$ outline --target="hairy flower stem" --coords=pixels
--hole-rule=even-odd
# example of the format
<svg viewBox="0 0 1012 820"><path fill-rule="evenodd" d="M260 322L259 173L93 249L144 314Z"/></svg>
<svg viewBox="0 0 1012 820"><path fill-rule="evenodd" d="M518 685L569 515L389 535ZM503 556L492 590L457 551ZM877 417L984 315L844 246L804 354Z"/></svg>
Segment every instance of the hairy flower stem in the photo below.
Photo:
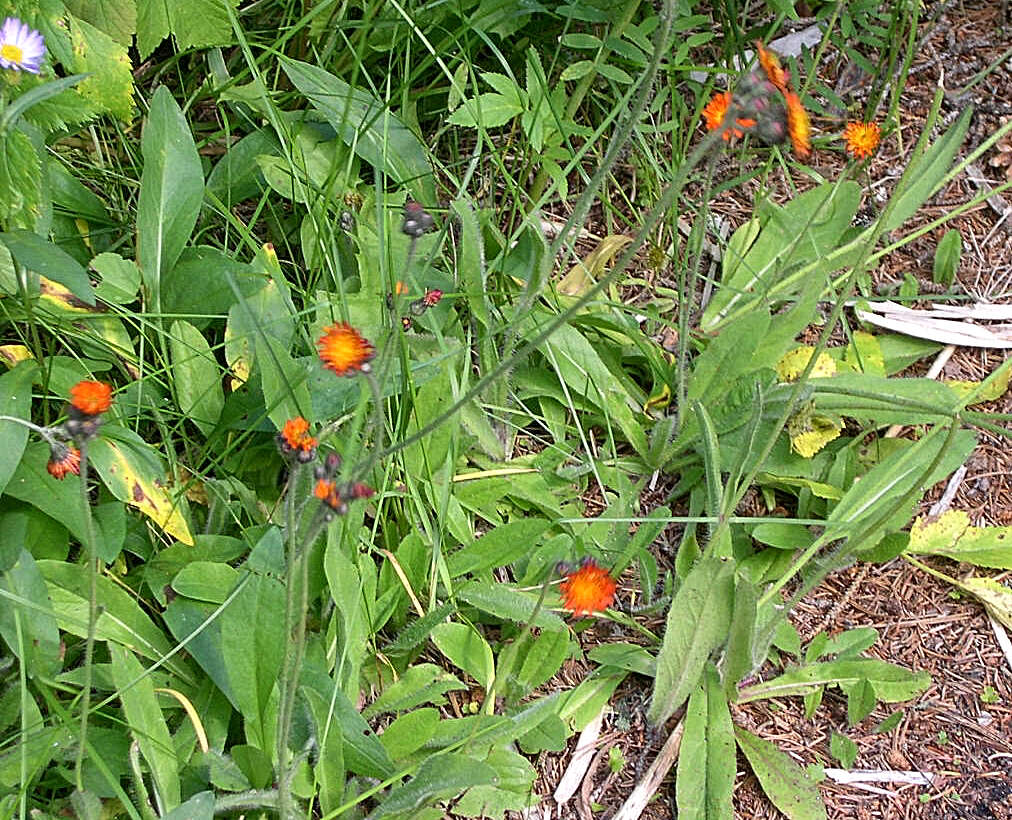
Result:
<svg viewBox="0 0 1012 820"><path fill-rule="evenodd" d="M280 817L287 818L294 814L291 786L294 769L294 761L290 765L288 749L300 670L305 648L308 604L308 564L312 545L328 522L323 506L315 515L301 544L297 535L297 519L293 497L297 492L303 465L297 464L293 467L286 499L288 539L286 578L285 635L289 642L281 680L281 694L276 739L278 770L277 804ZM296 586L300 594L296 606Z"/></svg>
<svg viewBox="0 0 1012 820"><path fill-rule="evenodd" d="M80 442L80 476L81 500L85 525L85 551L87 558L89 581L88 614L88 623L85 647L81 710L81 720L78 743L75 758L75 784L78 791L84 792L83 775L82 771L86 745L89 713L90 709L93 671L93 658L96 626L98 614L97 593L97 581L99 570L88 488L88 440Z"/></svg>
<svg viewBox="0 0 1012 820"><path fill-rule="evenodd" d="M19 417L4 415L0 415L0 421L7 421L20 424L26 427L40 435L51 446L57 442L59 438L54 428L44 427L39 426L25 419Z"/></svg>

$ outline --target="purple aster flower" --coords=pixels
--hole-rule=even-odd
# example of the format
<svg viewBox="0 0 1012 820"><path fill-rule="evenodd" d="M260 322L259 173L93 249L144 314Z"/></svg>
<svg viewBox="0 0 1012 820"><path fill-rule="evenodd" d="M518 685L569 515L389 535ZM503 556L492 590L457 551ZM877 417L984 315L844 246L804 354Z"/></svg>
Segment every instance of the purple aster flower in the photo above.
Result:
<svg viewBox="0 0 1012 820"><path fill-rule="evenodd" d="M42 35L17 18L7 17L0 28L0 67L38 73L46 52L44 39Z"/></svg>

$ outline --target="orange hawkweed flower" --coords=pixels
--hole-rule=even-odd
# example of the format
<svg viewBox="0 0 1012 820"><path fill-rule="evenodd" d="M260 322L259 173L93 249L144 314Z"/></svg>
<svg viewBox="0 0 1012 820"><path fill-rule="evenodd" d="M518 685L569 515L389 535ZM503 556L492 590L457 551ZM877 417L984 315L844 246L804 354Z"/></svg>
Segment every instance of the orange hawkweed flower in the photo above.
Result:
<svg viewBox="0 0 1012 820"><path fill-rule="evenodd" d="M760 41L756 41L759 62L767 77L782 93L787 94L789 74L780 64L778 56L773 52L766 49Z"/></svg>
<svg viewBox="0 0 1012 820"><path fill-rule="evenodd" d="M50 475L59 480L63 479L66 475L71 473L76 475L80 474L81 455L79 449L54 441L51 445L51 455L46 467Z"/></svg>
<svg viewBox="0 0 1012 820"><path fill-rule="evenodd" d="M325 366L339 376L344 376L359 372L367 372L369 368L368 362L375 356L375 349L357 330L347 323L343 322L324 328L324 334L317 342L320 358Z"/></svg>
<svg viewBox="0 0 1012 820"><path fill-rule="evenodd" d="M711 99L702 111L706 127L708 131L716 130L721 127L732 102L732 96L730 92L717 92ZM752 128L756 124L755 120L748 118L736 118L737 127L728 128L723 134L723 139L728 142L732 137L739 138L744 137L744 129Z"/></svg>
<svg viewBox="0 0 1012 820"><path fill-rule="evenodd" d="M878 147L881 137L881 132L877 123L873 122L866 123L858 122L851 122L846 125L843 135L846 145L846 151L853 157L859 159L870 157Z"/></svg>
<svg viewBox="0 0 1012 820"><path fill-rule="evenodd" d="M577 615L584 613L589 615L593 612L606 610L614 601L617 584L605 569L597 565L593 559L586 558L577 570L567 573L560 587L563 597L563 607Z"/></svg>
<svg viewBox="0 0 1012 820"><path fill-rule="evenodd" d="M71 399L70 404L83 414L89 416L94 416L108 411L111 406L111 386L105 383L96 381L80 381L70 389Z"/></svg>
<svg viewBox="0 0 1012 820"><path fill-rule="evenodd" d="M300 416L287 420L278 436L278 446L286 456L294 453L300 462L309 462L315 455L315 450L318 443L317 439L309 435L309 424L307 420Z"/></svg>
<svg viewBox="0 0 1012 820"><path fill-rule="evenodd" d="M795 152L801 157L806 157L811 153L810 134L810 122L809 117L803 106L799 97L796 93L789 91L785 94L787 117L788 134L790 138Z"/></svg>

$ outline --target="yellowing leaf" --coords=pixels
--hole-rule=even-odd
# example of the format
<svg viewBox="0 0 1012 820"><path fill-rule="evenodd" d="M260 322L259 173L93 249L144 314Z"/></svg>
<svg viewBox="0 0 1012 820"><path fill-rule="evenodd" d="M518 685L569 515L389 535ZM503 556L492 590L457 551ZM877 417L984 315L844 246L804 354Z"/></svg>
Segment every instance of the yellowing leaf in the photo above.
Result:
<svg viewBox="0 0 1012 820"><path fill-rule="evenodd" d="M842 425L840 421L814 412L810 402L802 407L788 423L788 428L792 449L804 458L811 458L830 442L840 436Z"/></svg>
<svg viewBox="0 0 1012 820"><path fill-rule="evenodd" d="M948 511L934 520L922 517L918 518L911 527L910 542L906 552L941 555L954 560L992 568L1012 569L1012 527L980 527L972 526L968 515L962 511Z"/></svg>
<svg viewBox="0 0 1012 820"><path fill-rule="evenodd" d="M192 546L194 541L182 507L183 500L175 497L167 490L161 460L154 450L136 434L122 428L106 427L103 435L89 444L90 458L108 489L120 500L136 508L149 517L167 533L183 543Z"/></svg>
<svg viewBox="0 0 1012 820"><path fill-rule="evenodd" d="M607 266L614 258L628 243L632 241L630 237L622 235L609 235L602 239L598 246L582 260L576 263L562 279L557 286L557 291L562 294L577 297L581 296L595 284L596 279L603 275Z"/></svg>
<svg viewBox="0 0 1012 820"><path fill-rule="evenodd" d="M884 355L877 337L865 331L854 331L852 338L852 344L846 348L845 361L854 367L855 371L881 376L886 376Z"/></svg>
<svg viewBox="0 0 1012 820"><path fill-rule="evenodd" d="M1012 630L1012 590L990 578L969 578L959 583L960 587L977 597L983 604L991 616L1008 628Z"/></svg>
<svg viewBox="0 0 1012 820"><path fill-rule="evenodd" d="M978 381L944 380L946 384L964 398L973 394L972 405L988 401L993 401L1003 396L1008 389L1012 373L1012 369L1006 368L982 390L977 390L982 383Z"/></svg>
<svg viewBox="0 0 1012 820"><path fill-rule="evenodd" d="M22 361L33 358L32 354L28 348L23 345L12 344L0 346L0 359L10 368L12 368Z"/></svg>
<svg viewBox="0 0 1012 820"><path fill-rule="evenodd" d="M88 304L80 299L67 288L59 283L40 275L39 280L39 293L42 301L59 312L84 313L101 313L101 309Z"/></svg>
<svg viewBox="0 0 1012 820"><path fill-rule="evenodd" d="M69 15L74 71L92 75L77 85L78 92L101 111L108 112L126 122L131 121L133 114L133 83L132 66L126 48L104 32L87 23Z"/></svg>
<svg viewBox="0 0 1012 820"><path fill-rule="evenodd" d="M788 353L776 364L776 371L781 381L788 382L797 380L805 369L815 349L810 346L802 346ZM819 356L810 374L811 378L829 377L835 375L837 371L837 364L827 353L823 352Z"/></svg>

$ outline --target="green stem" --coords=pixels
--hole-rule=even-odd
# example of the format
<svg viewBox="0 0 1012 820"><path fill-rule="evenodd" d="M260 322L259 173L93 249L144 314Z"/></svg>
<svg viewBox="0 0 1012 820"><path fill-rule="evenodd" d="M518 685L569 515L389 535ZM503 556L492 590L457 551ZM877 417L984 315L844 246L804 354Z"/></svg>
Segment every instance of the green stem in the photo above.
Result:
<svg viewBox="0 0 1012 820"><path fill-rule="evenodd" d="M75 758L75 784L78 791L84 792L83 775L83 763L86 744L93 674L93 658L96 626L98 614L97 593L97 581L99 570L98 560L88 489L88 441L82 441L80 445L80 494L85 525L86 551L89 579L88 623L85 647L81 718L78 743Z"/></svg>

